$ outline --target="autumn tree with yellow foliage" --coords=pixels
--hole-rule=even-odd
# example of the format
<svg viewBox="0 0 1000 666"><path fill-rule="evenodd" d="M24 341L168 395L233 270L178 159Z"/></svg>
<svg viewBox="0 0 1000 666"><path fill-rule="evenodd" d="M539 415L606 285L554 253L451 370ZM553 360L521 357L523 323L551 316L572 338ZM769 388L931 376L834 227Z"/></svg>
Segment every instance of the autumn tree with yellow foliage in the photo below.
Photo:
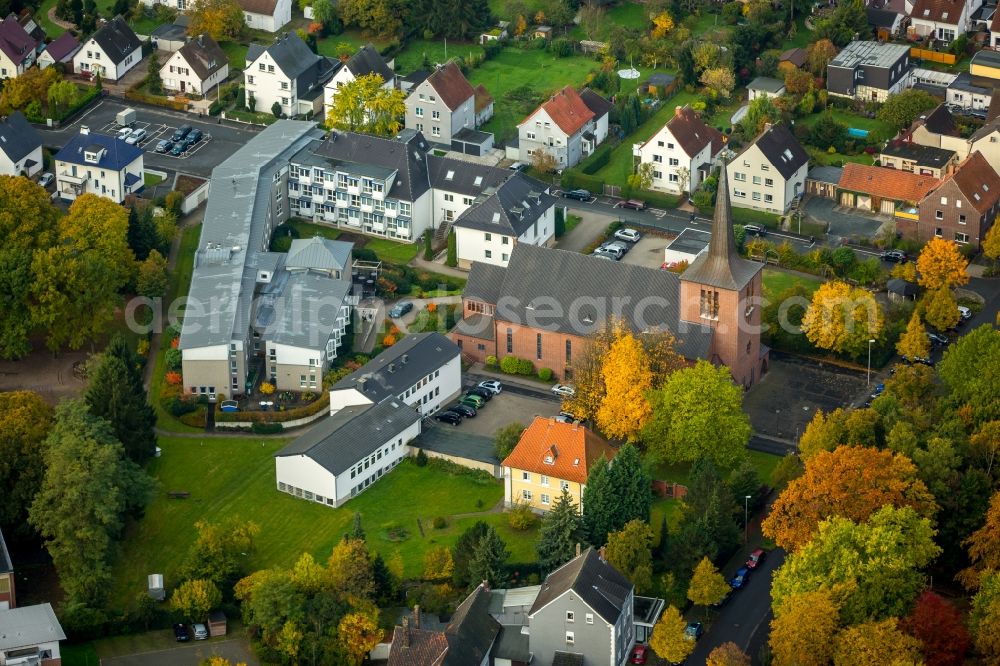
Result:
<svg viewBox="0 0 1000 666"><path fill-rule="evenodd" d="M687 639L685 635L686 623L683 617L676 607L670 605L663 612L653 631L649 641L650 646L658 656L672 663L681 663L692 653L695 647L695 642Z"/></svg>
<svg viewBox="0 0 1000 666"><path fill-rule="evenodd" d="M393 88L383 88L384 81L380 75L373 73L361 76L339 88L327 116L327 126L335 129L379 136L395 136L402 127L402 119L406 112L404 92Z"/></svg>
<svg viewBox="0 0 1000 666"><path fill-rule="evenodd" d="M751 666L751 661L749 656L745 653L734 642L730 641L718 646L710 652L706 659L706 666Z"/></svg>
<svg viewBox="0 0 1000 666"><path fill-rule="evenodd" d="M914 311L906 329L897 342L896 349L898 354L909 359L922 358L928 358L930 353L929 341L918 311Z"/></svg>
<svg viewBox="0 0 1000 666"><path fill-rule="evenodd" d="M998 216L983 239L982 244L982 249L983 253L986 257L992 259L995 263L1000 257L1000 220L1000 216Z"/></svg>
<svg viewBox="0 0 1000 666"><path fill-rule="evenodd" d="M957 302L948 286L941 286L926 293L921 301L924 317L928 324L941 332L952 328L959 322L960 316Z"/></svg>
<svg viewBox="0 0 1000 666"><path fill-rule="evenodd" d="M867 349L868 339L877 339L883 330L884 318L881 309L871 293L841 281L832 281L823 284L816 291L802 319L801 327L810 342L821 349L857 356Z"/></svg>
<svg viewBox="0 0 1000 666"><path fill-rule="evenodd" d="M915 666L922 663L921 644L918 639L900 631L897 618L890 618L880 621L870 621L845 628L836 636L833 662L835 666Z"/></svg>
<svg viewBox="0 0 1000 666"><path fill-rule="evenodd" d="M687 597L693 604L704 606L707 619L708 607L723 600L731 590L729 585L717 568L708 557L703 557L701 561L696 565L688 588Z"/></svg>
<svg viewBox="0 0 1000 666"><path fill-rule="evenodd" d="M189 13L192 18L187 32L192 35L207 34L217 41L234 40L240 36L246 25L243 10L235 0L194 0Z"/></svg>
<svg viewBox="0 0 1000 666"><path fill-rule="evenodd" d="M373 617L370 613L351 612L345 615L340 622L337 628L338 641L346 654L351 665L359 666L374 647L380 643L384 635L383 630L378 626L377 614Z"/></svg>
<svg viewBox="0 0 1000 666"><path fill-rule="evenodd" d="M827 666L833 656L834 640L839 625L838 608L829 590L819 590L789 596L780 607L775 609L775 616L771 623L771 630L769 640L775 666Z"/></svg>
<svg viewBox="0 0 1000 666"><path fill-rule="evenodd" d="M930 290L935 290L943 287L948 288L966 284L969 278L966 272L968 261L962 256L956 243L936 237L929 240L922 250L916 261L916 268L919 274L919 284Z"/></svg>
<svg viewBox="0 0 1000 666"><path fill-rule="evenodd" d="M893 278L902 279L911 283L917 283L917 273L915 263L911 262L903 262L894 265L890 272L890 276Z"/></svg>
<svg viewBox="0 0 1000 666"><path fill-rule="evenodd" d="M675 24L672 16L668 12L664 11L653 17L653 28L650 35L655 39L660 39L666 37L673 29Z"/></svg>
<svg viewBox="0 0 1000 666"><path fill-rule="evenodd" d="M653 387L653 376L646 351L632 334L622 334L611 346L604 358L602 368L605 390L605 396L596 415L596 424L605 435L612 438L633 440L650 419L652 412L646 393Z"/></svg>

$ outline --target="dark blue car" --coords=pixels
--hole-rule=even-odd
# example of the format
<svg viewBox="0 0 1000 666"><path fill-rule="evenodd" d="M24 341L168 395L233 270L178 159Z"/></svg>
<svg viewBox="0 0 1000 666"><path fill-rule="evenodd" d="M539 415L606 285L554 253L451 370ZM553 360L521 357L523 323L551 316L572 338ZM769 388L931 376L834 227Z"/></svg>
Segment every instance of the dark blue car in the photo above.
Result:
<svg viewBox="0 0 1000 666"><path fill-rule="evenodd" d="M747 582L749 575L749 571L746 567L742 567L737 570L734 576L730 581L730 585L732 588L737 590L742 588Z"/></svg>

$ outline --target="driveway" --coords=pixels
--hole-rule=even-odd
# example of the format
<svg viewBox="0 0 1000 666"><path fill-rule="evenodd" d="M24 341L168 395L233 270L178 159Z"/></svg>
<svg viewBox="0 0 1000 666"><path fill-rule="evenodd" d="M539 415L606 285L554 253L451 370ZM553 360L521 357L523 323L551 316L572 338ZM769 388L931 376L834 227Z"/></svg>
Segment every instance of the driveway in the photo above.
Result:
<svg viewBox="0 0 1000 666"><path fill-rule="evenodd" d="M856 401L867 389L865 373L773 352L768 370L757 384L745 393L743 406L750 418L755 433L774 439L796 442L807 424L812 420L817 409L827 413Z"/></svg>
<svg viewBox="0 0 1000 666"><path fill-rule="evenodd" d="M577 209L571 213L581 217L581 222L574 228L557 241L555 247L559 249L580 253L602 235L610 224L618 218L609 215Z"/></svg>
<svg viewBox="0 0 1000 666"><path fill-rule="evenodd" d="M189 644L170 648L114 657L102 657L101 666L196 666L209 657L217 655L228 659L232 664L245 663L249 666L258 666L259 662L244 639L235 638L219 641L214 640L193 642Z"/></svg>
<svg viewBox="0 0 1000 666"><path fill-rule="evenodd" d="M663 262L664 258L664 249L669 242L667 238L646 233L621 260L624 263L642 266L649 268L659 269Z"/></svg>
<svg viewBox="0 0 1000 666"><path fill-rule="evenodd" d="M821 224L828 224L828 236L830 241L835 241L835 238L862 237L872 238L877 234L880 228L887 220L887 216L879 216L858 210L837 205L835 201L826 198L813 196L808 198L804 205L806 219Z"/></svg>
<svg viewBox="0 0 1000 666"><path fill-rule="evenodd" d="M526 426L537 416L554 416L560 412L560 402L545 392L541 384L538 391L529 389L520 391L510 384L505 384L503 392L496 396L479 410L476 417L464 420L459 426L452 426L434 421L435 426L442 429L453 430L465 434L486 437L492 439L497 430L513 422L519 422ZM463 388L469 388L481 380L477 378L466 377Z"/></svg>
<svg viewBox="0 0 1000 666"><path fill-rule="evenodd" d="M203 118L192 114L145 106L132 106L137 112L137 126L146 129L152 136L140 146L145 149L144 166L151 169L185 173L205 177L210 176L212 169L226 159L259 132L260 128L230 123L221 124L215 119ZM37 128L45 146L59 148L66 144L72 135L78 133L80 124L88 126L92 132L115 135L115 117L120 110L131 107L126 103L110 98L105 98L73 122L58 129ZM185 124L200 129L206 137L187 154L177 157L153 152L159 138L168 138L175 128Z"/></svg>

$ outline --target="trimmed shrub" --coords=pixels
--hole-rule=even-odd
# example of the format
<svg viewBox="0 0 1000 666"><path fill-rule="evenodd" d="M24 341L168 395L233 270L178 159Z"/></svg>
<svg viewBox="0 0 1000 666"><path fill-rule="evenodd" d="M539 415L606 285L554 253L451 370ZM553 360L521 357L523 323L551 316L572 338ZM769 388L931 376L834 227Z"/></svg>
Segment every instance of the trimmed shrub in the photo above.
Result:
<svg viewBox="0 0 1000 666"><path fill-rule="evenodd" d="M581 171L587 175L593 175L602 168L607 165L610 160L611 154L611 150L610 146L606 145L601 148L581 167Z"/></svg>
<svg viewBox="0 0 1000 666"><path fill-rule="evenodd" d="M498 360L496 356L491 355L486 357L485 362L486 367L498 367Z"/></svg>
<svg viewBox="0 0 1000 666"><path fill-rule="evenodd" d="M281 423L263 423L255 422L251 427L251 431L256 434L274 434L282 432L284 428Z"/></svg>
<svg viewBox="0 0 1000 666"><path fill-rule="evenodd" d="M508 521L511 528L521 531L527 530L533 528L539 521L538 516L533 512L528 504L519 502L508 511Z"/></svg>
<svg viewBox="0 0 1000 666"><path fill-rule="evenodd" d="M528 376L535 374L534 364L530 360L526 359L518 359L518 369L517 374Z"/></svg>
<svg viewBox="0 0 1000 666"><path fill-rule="evenodd" d="M171 348L167 350L165 354L165 362L168 370L175 371L180 371L182 364L182 352L178 349Z"/></svg>
<svg viewBox="0 0 1000 666"><path fill-rule="evenodd" d="M553 375L553 371L548 368L540 368L537 373L540 380L547 382L551 380Z"/></svg>
<svg viewBox="0 0 1000 666"><path fill-rule="evenodd" d="M428 457L421 448L417 453L414 460L416 465L419 467L423 467L427 465L428 461Z"/></svg>
<svg viewBox="0 0 1000 666"><path fill-rule="evenodd" d="M433 519L432 523L433 529L443 529L447 527L447 520L442 516L438 516Z"/></svg>
<svg viewBox="0 0 1000 666"><path fill-rule="evenodd" d="M499 366L501 371L508 374L518 374L520 366L520 359L514 356L507 356L500 360Z"/></svg>

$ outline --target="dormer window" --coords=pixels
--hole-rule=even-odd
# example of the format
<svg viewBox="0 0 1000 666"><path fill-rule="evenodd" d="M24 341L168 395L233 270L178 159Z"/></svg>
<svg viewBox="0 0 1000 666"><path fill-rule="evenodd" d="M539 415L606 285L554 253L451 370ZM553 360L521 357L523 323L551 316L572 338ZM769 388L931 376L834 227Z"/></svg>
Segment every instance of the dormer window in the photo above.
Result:
<svg viewBox="0 0 1000 666"><path fill-rule="evenodd" d="M98 164L103 154L103 148L96 146L92 146L84 149L84 161L91 164Z"/></svg>
<svg viewBox="0 0 1000 666"><path fill-rule="evenodd" d="M544 460L545 464L551 465L554 464L554 459L552 455L545 455Z"/></svg>

